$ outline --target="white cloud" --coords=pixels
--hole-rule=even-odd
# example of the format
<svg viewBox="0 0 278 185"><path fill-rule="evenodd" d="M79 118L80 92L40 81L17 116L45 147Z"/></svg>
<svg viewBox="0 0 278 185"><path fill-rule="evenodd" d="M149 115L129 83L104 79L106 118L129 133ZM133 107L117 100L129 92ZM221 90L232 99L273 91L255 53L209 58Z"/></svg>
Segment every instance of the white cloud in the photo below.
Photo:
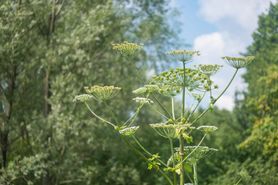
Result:
<svg viewBox="0 0 278 185"><path fill-rule="evenodd" d="M152 67L149 71L148 69L146 73L146 78L149 79L155 75L155 71Z"/></svg>
<svg viewBox="0 0 278 185"><path fill-rule="evenodd" d="M194 48L194 50L198 50L201 51L201 56L195 59L200 63L213 63L217 62L214 60L218 59L218 57L223 55L225 49L225 45L223 36L219 32L215 32L213 33L202 35L200 36L195 39L193 44Z"/></svg>
<svg viewBox="0 0 278 185"><path fill-rule="evenodd" d="M196 50L200 50L201 56L195 59L197 63L223 64L221 57L226 56L237 56L241 53L245 53L247 45L251 44L252 39L251 34L257 28L258 15L267 10L269 6L270 2L277 2L277 0L199 0L200 9L199 10L200 15L206 20L215 25L218 29L216 32L203 34L194 39L193 48ZM238 76L237 76L229 89L216 105L220 108L224 108L230 110L234 107L234 101L233 103L234 95L236 90L242 90L247 87L243 80L240 76L245 72L241 70ZM215 75L213 79L219 86L219 90L214 94L218 94L225 86L229 81L233 73L233 69L225 64L221 72Z"/></svg>
<svg viewBox="0 0 278 185"><path fill-rule="evenodd" d="M233 22L239 25L243 28L249 31L253 31L256 28L257 24L257 16L267 9L269 6L270 2L277 2L277 0L201 0L199 1L200 7L200 12L203 17L207 20L213 23L224 21L228 21Z"/></svg>
<svg viewBox="0 0 278 185"><path fill-rule="evenodd" d="M201 56L194 58L196 59L198 63L207 63L211 64L219 63L223 64L221 57L229 55L239 55L239 52L244 52L245 48L246 48L246 44L236 36L228 33L229 32L214 32L212 33L203 34L194 39L193 46L194 50L198 50L201 51Z"/></svg>
<svg viewBox="0 0 278 185"><path fill-rule="evenodd" d="M169 7L173 8L177 8L177 0L170 0L169 5Z"/></svg>
<svg viewBox="0 0 278 185"><path fill-rule="evenodd" d="M232 110L234 106L234 101L232 97L225 95L223 96L222 96L218 102L217 101L216 105L218 108L223 109Z"/></svg>

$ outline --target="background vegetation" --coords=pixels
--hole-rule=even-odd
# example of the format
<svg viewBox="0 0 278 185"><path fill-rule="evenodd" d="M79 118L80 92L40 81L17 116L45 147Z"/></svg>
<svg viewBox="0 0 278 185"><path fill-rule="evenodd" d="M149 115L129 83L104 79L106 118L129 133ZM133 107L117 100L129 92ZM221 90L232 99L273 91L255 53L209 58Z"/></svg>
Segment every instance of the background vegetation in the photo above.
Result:
<svg viewBox="0 0 278 185"><path fill-rule="evenodd" d="M133 96L129 93L146 81L151 69L159 70L167 66L153 61L164 61L165 57L160 54L175 46L177 35L171 28L167 17L173 16L173 10L169 9L165 0L134 1L122 0L95 1L87 0L71 1L55 0L51 1L29 0L20 0L16 1L2 0L0 4L0 141L1 145L0 184L28 185L32 184L53 185L64 184L79 185L88 184L143 185L164 184L163 179L151 171L146 171L146 164L141 162L126 146L114 132L92 117L83 106L72 103L73 97L83 91L84 86L93 84L108 85L116 85L124 88L118 98L104 107L94 105L95 110L116 121L125 120L134 106L130 101ZM255 64L248 66L244 78L249 87L246 91L237 93L236 107L232 112L220 110L210 113L201 121L209 121L220 128L206 143L220 151L206 160L199 166L200 184L213 184L274 185L278 184L278 111L277 107L278 103L278 4L270 6L269 12L260 16L258 29L253 33L253 42L247 54L256 56ZM149 52L128 60L123 60L111 51L111 43L125 40L142 43L147 47ZM149 134L147 130L139 134L149 147L159 146L163 152L163 140ZM151 113L144 110L137 121L143 123L157 118Z"/></svg>

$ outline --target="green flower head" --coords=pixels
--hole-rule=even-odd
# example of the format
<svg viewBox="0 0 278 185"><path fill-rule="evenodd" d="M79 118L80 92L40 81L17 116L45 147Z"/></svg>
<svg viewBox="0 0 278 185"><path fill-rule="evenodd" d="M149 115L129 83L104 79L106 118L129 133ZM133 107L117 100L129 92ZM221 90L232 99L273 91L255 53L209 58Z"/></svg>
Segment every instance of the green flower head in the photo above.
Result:
<svg viewBox="0 0 278 185"><path fill-rule="evenodd" d="M146 85L144 86L139 88L135 90L133 90L133 93L136 94L141 94L152 93L157 92L159 91L159 87L156 85Z"/></svg>
<svg viewBox="0 0 278 185"><path fill-rule="evenodd" d="M168 52L167 53L167 54L172 55L183 55L186 56L184 55L191 56L199 56L200 54L200 52L199 51L191 50L173 50Z"/></svg>
<svg viewBox="0 0 278 185"><path fill-rule="evenodd" d="M133 98L134 101L141 104L150 104L154 103L151 99L143 97L137 97Z"/></svg>
<svg viewBox="0 0 278 185"><path fill-rule="evenodd" d="M201 159L208 155L212 154L214 152L218 151L217 149L206 147L208 146L186 146L184 150L185 150L185 153L190 154L191 154L188 159L187 162L192 164L196 163Z"/></svg>
<svg viewBox="0 0 278 185"><path fill-rule="evenodd" d="M82 95L78 95L74 97L73 102L85 102L89 100L94 98L92 95L88 94L80 94Z"/></svg>
<svg viewBox="0 0 278 185"><path fill-rule="evenodd" d="M209 90L210 82L210 81L209 77L198 70L195 69L185 68L185 71L181 68L177 68L175 69L171 69L173 70L163 72L155 76L151 79L150 83L157 86L159 90L158 93L167 96L174 96L181 92L182 88L185 87L188 91L189 92L198 91ZM185 80L184 77L184 72L185 72Z"/></svg>
<svg viewBox="0 0 278 185"><path fill-rule="evenodd" d="M196 129L199 130L205 133L206 134L208 134L218 129L216 126L200 126Z"/></svg>
<svg viewBox="0 0 278 185"><path fill-rule="evenodd" d="M166 54L174 56L177 56L180 61L185 62L189 62L187 61L191 60L191 58L195 56L199 56L200 54L200 52L199 51L191 50L184 50L180 49L178 50L173 50L166 53Z"/></svg>
<svg viewBox="0 0 278 185"><path fill-rule="evenodd" d="M112 44L112 49L117 51L121 53L122 54L126 54L130 55L136 53L134 52L138 51L143 48L143 45L141 44L131 43L126 41L122 43L120 43Z"/></svg>
<svg viewBox="0 0 278 185"><path fill-rule="evenodd" d="M222 59L226 60L229 65L237 69L243 68L247 66L249 64L254 61L255 57L254 56L238 57L234 57L224 56L226 57L222 57Z"/></svg>
<svg viewBox="0 0 278 185"><path fill-rule="evenodd" d="M130 136L134 135L139 128L139 126L131 126L133 127L128 127L120 129L119 132L120 134L126 136Z"/></svg>
<svg viewBox="0 0 278 185"><path fill-rule="evenodd" d="M209 76L210 76L218 72L218 70L223 66L219 65L215 64L216 65L211 65L207 64L209 65L203 64L201 64L197 66L197 70L198 69L203 73Z"/></svg>
<svg viewBox="0 0 278 185"><path fill-rule="evenodd" d="M89 94L94 95L92 96L99 100L106 100L112 98L118 94L120 92L121 88L113 86L103 86L96 85L89 87L85 87L85 91Z"/></svg>
<svg viewBox="0 0 278 185"><path fill-rule="evenodd" d="M161 123L157 123L155 124L150 124L150 127L154 129L160 136L167 138L178 138L180 134L180 132L188 129L191 129L190 125L186 124L177 124Z"/></svg>

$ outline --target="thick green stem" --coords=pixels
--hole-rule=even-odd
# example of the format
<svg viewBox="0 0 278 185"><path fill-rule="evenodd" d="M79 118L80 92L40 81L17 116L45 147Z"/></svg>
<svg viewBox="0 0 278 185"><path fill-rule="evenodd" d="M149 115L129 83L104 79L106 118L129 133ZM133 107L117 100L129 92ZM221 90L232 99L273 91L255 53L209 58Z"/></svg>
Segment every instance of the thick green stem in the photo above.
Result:
<svg viewBox="0 0 278 185"><path fill-rule="evenodd" d="M182 134L184 133L180 133L179 140L179 153L181 162L180 167L180 185L184 185L185 180L184 171L184 141L183 136ZM185 71L185 62L183 62L183 82L182 99L182 121L185 115L185 80L186 76Z"/></svg>
<svg viewBox="0 0 278 185"><path fill-rule="evenodd" d="M171 97L172 109L172 119L175 120L175 108L174 101L174 97ZM170 147L171 151L171 154L174 158L174 151L173 142L171 138L169 136ZM177 178L175 170L173 173L173 177L174 183L176 185L177 183ZM175 160L173 160L173 167L175 167Z"/></svg>
<svg viewBox="0 0 278 185"><path fill-rule="evenodd" d="M174 121L175 119L175 109L174 106L175 108L174 103L174 99L175 98L171 97L172 109L172 117Z"/></svg>
<svg viewBox="0 0 278 185"><path fill-rule="evenodd" d="M173 142L171 138L169 138L170 145L171 151L172 158L173 157L174 157L174 152ZM173 173L173 180L175 185L177 184L177 178L175 170ZM175 167L175 162L174 158L173 159L173 167Z"/></svg>
<svg viewBox="0 0 278 185"><path fill-rule="evenodd" d="M172 119L175 120L175 108L174 101L174 97L171 97L172 109ZM169 137L170 146L171 152L172 157L174 157L174 151L173 142L171 138ZM174 184L176 185L177 183L177 176L175 171L173 172L173 176ZM173 160L173 167L175 167L175 160Z"/></svg>
<svg viewBox="0 0 278 185"><path fill-rule="evenodd" d="M197 163L194 163L193 165L194 179L194 185L198 185L198 180L197 167Z"/></svg>
<svg viewBox="0 0 278 185"><path fill-rule="evenodd" d="M182 97L182 119L184 117L185 111L185 80L186 76L185 71L185 62L183 62L183 82Z"/></svg>
<svg viewBox="0 0 278 185"><path fill-rule="evenodd" d="M181 161L180 168L180 185L184 185L184 162L183 158L184 160L184 154L185 156L184 151L184 143L182 135L181 134L179 138L180 148L179 147L180 153L179 151Z"/></svg>

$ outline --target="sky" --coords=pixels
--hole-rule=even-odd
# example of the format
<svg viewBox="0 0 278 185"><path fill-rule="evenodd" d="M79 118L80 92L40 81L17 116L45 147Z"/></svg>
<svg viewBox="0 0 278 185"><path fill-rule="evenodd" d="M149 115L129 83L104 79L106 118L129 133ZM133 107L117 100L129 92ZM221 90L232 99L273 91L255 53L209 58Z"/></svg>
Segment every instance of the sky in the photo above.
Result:
<svg viewBox="0 0 278 185"><path fill-rule="evenodd" d="M184 40L184 44L189 44L192 49L201 51L201 55L194 59L194 64L215 64L224 65L220 72L213 76L213 80L219 85L219 90L215 92L215 96L222 90L229 81L234 71L233 68L225 64L221 57L226 56L240 56L240 53L245 53L247 48L252 42L252 33L256 30L257 26L258 16L267 11L271 2L278 2L278 0L171 0L169 5L178 10L179 14L174 21L178 23L181 30L179 33L179 37ZM225 94L219 100L216 104L220 109L232 110L234 106L234 95L236 91L241 91L245 90L247 86L241 76L245 73L243 68L241 71Z"/></svg>

